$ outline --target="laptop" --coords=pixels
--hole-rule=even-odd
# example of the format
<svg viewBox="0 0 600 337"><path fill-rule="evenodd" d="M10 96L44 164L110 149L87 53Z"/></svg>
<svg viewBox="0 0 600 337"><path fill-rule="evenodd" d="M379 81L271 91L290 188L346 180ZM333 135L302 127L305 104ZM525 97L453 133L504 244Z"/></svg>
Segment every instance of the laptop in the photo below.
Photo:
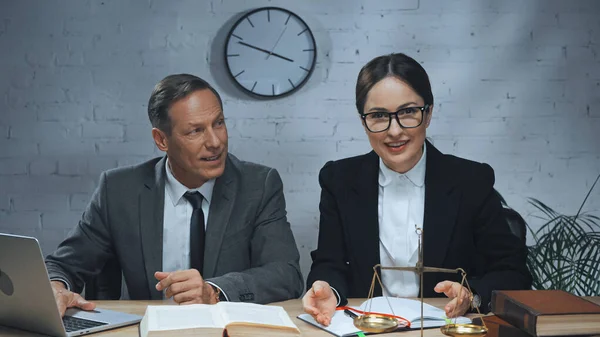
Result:
<svg viewBox="0 0 600 337"><path fill-rule="evenodd" d="M0 233L0 325L11 327L57 337L77 336L139 323L143 317L135 315L97 308L93 311L85 311L71 308L67 310L65 316L61 319L55 300L39 244L35 238Z"/></svg>

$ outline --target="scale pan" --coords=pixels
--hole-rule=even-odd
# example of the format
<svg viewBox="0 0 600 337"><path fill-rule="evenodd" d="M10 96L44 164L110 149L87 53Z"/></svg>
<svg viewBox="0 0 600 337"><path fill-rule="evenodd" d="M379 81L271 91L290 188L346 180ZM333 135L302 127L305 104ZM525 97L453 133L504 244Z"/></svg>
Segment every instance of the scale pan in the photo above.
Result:
<svg viewBox="0 0 600 337"><path fill-rule="evenodd" d="M390 332L396 330L400 325L399 321L396 319L388 316L376 314L366 314L354 318L354 325L359 329L365 332L377 333Z"/></svg>
<svg viewBox="0 0 600 337"><path fill-rule="evenodd" d="M481 337L486 336L488 330L485 326L470 324L448 324L441 327L440 329L443 334L449 336L476 336Z"/></svg>

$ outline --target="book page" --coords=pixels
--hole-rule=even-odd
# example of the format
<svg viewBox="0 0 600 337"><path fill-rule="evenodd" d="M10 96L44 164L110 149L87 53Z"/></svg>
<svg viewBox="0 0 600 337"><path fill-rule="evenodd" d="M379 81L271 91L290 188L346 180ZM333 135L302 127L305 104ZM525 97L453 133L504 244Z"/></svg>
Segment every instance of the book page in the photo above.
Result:
<svg viewBox="0 0 600 337"><path fill-rule="evenodd" d="M289 327L297 329L287 313L282 307L276 306L271 306L255 304L231 302L219 302L218 305L222 315L225 326L230 323L251 323L276 326Z"/></svg>
<svg viewBox="0 0 600 337"><path fill-rule="evenodd" d="M149 311L149 331L173 330L195 328L224 328L224 323L214 305L195 304L197 305L189 305L181 306L177 305L155 306L149 306L147 310Z"/></svg>

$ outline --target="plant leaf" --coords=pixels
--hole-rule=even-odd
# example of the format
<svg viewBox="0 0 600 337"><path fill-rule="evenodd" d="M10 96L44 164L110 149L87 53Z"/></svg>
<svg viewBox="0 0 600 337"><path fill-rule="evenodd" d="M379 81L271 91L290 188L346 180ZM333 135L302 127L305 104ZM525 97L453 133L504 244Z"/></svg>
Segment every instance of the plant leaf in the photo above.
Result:
<svg viewBox="0 0 600 337"><path fill-rule="evenodd" d="M530 198L529 202L544 215L538 218L545 220L543 224L536 232L526 223L528 230L532 235L536 243L527 248L527 265L532 275L532 286L536 289L561 289L582 296L600 296L600 231L600 216L581 211L584 205L600 178L600 174L593 183L577 213L573 215L565 215L557 212L537 199Z"/></svg>

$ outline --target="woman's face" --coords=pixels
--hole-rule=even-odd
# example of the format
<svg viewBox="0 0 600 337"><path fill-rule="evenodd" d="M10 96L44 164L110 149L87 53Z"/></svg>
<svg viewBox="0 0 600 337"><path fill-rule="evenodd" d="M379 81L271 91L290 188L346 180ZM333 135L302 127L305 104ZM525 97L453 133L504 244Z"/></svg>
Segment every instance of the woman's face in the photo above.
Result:
<svg viewBox="0 0 600 337"><path fill-rule="evenodd" d="M421 157L426 134L426 129L430 124L432 108L428 111L420 112L416 115L424 119L421 125L415 128L402 129L394 117L388 130L377 133L370 132L363 123L372 148L389 168L397 172L404 173L414 167ZM368 93L364 108L364 113L381 112L393 113L401 109L411 107L424 107L424 100L409 85L395 77L386 77L374 85Z"/></svg>

